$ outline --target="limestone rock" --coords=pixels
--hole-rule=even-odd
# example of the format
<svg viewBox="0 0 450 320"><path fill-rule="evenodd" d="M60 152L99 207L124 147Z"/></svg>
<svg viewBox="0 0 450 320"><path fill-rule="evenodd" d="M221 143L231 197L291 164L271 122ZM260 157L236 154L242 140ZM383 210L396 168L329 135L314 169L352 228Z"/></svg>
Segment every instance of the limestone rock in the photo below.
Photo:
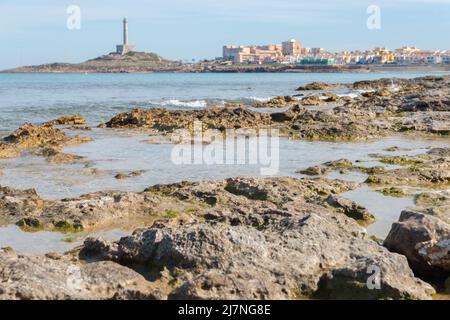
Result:
<svg viewBox="0 0 450 320"><path fill-rule="evenodd" d="M123 238L115 245L96 244L92 239L83 250L95 255L125 264L143 264L178 270L179 276L171 281L179 284L167 295L171 299L286 299L301 295L314 296L324 298L337 298L376 299L381 298L428 299L434 291L431 286L414 277L404 257L399 255L390 253L375 242L357 237L339 227L341 222L350 223L344 215L336 220L320 213L309 212L302 216L273 218L261 229L246 225L233 226L227 223L215 222L200 222L171 227L160 226L136 231L132 236ZM369 275L367 270L370 266L376 266L380 271L381 290L370 290L366 285Z"/></svg>
<svg viewBox="0 0 450 320"><path fill-rule="evenodd" d="M54 125L84 125L86 122L85 118L79 115L74 115L70 116L63 116L57 119L50 121L45 124Z"/></svg>
<svg viewBox="0 0 450 320"><path fill-rule="evenodd" d="M98 262L79 265L60 260L51 259L46 257L30 256L16 254L13 250L0 249L0 300L7 300L15 299L30 300L99 299L154 299L157 291L152 290L147 281L141 275L130 269L111 262Z"/></svg>
<svg viewBox="0 0 450 320"><path fill-rule="evenodd" d="M253 104L253 107L258 108L284 108L299 104L297 98L289 96L280 96L270 99L269 101L259 102Z"/></svg>
<svg viewBox="0 0 450 320"><path fill-rule="evenodd" d="M413 270L419 274L428 274L444 276L449 274L450 270L450 225L435 217L417 212L404 210L401 214L398 222L394 223L390 232L384 242L384 246L391 251L399 253L406 256Z"/></svg>
<svg viewBox="0 0 450 320"><path fill-rule="evenodd" d="M301 86L296 89L299 91L319 90L326 90L334 88L342 87L344 85L340 84L335 84L320 82L313 82L303 86Z"/></svg>
<svg viewBox="0 0 450 320"><path fill-rule="evenodd" d="M334 195L330 195L327 199L327 202L332 206L341 209L345 215L358 221L361 221L367 224L371 223L375 221L375 217L364 207L359 205L353 201L340 197Z"/></svg>

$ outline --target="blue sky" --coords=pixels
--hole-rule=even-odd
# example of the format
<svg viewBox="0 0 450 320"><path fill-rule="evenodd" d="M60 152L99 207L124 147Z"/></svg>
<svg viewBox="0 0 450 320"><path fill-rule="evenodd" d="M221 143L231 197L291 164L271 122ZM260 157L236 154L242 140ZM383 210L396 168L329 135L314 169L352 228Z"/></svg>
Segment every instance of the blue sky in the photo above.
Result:
<svg viewBox="0 0 450 320"><path fill-rule="evenodd" d="M422 48L450 49L450 0L316 0L312 1L292 0L106 0L90 1L86 0L0 0L0 69L17 66L53 62L79 62L114 50L116 44L121 43L121 18L128 15L130 26L130 41L143 51L152 51L171 59L191 59L212 58L221 55L222 44L256 44L277 43L292 38L300 39L305 47L324 47L332 51L355 49L364 49L380 46L395 48L405 45L415 45ZM366 26L367 15L366 10L369 5L378 5L381 9L381 30L369 30ZM67 30L66 23L68 16L66 10L69 5L78 5L81 9L81 30Z"/></svg>

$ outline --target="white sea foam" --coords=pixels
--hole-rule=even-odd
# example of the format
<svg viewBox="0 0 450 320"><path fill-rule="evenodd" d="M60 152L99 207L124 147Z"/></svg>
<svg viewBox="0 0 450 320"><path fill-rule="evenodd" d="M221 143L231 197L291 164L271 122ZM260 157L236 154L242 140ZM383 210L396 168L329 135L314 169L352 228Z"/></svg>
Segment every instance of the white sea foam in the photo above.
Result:
<svg viewBox="0 0 450 320"><path fill-rule="evenodd" d="M355 98L359 96L360 94L353 92L349 93L341 94L336 94L340 97L346 97Z"/></svg>
<svg viewBox="0 0 450 320"><path fill-rule="evenodd" d="M199 100L183 101L176 99L169 99L171 100L168 100L161 102L161 105L168 106L187 107L198 108L203 108L207 106L207 101L203 100Z"/></svg>
<svg viewBox="0 0 450 320"><path fill-rule="evenodd" d="M253 96L249 97L245 98L245 99L257 101L262 102L266 102L270 100L271 99L273 98L271 97L254 97Z"/></svg>

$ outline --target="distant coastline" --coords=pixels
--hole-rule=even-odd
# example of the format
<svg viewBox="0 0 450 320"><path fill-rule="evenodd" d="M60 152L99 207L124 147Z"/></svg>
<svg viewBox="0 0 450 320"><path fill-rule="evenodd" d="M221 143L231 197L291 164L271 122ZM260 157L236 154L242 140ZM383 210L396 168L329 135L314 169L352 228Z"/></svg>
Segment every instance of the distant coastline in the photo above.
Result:
<svg viewBox="0 0 450 320"><path fill-rule="evenodd" d="M254 64L228 64L218 60L200 62L191 64L187 64L175 61L165 59L154 53L138 52L130 52L124 55L109 54L77 64L65 63L54 63L32 66L26 66L10 69L0 71L0 73L74 73L78 74L91 73L186 73L275 73L279 72L300 73L362 73L405 72L412 69L425 70L428 72L450 72L450 66L428 65L420 65L416 64L410 65L381 64L361 65L305 65L283 64L264 64L260 65Z"/></svg>

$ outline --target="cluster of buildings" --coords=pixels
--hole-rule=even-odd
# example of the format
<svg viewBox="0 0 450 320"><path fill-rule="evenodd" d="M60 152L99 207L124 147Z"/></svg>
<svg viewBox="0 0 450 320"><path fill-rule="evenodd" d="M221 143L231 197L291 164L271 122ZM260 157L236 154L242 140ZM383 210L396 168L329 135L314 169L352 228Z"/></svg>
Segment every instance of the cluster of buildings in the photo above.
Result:
<svg viewBox="0 0 450 320"><path fill-rule="evenodd" d="M403 47L392 51L387 48L379 47L372 50L362 51L346 51L333 53L328 51L323 48L303 48L300 41L292 39L279 44L239 46L231 45L227 45L223 47L223 54L222 58L235 64L265 64L276 63L299 64L339 65L376 64L450 64L450 50L441 51L437 50L421 50L415 47Z"/></svg>
<svg viewBox="0 0 450 320"><path fill-rule="evenodd" d="M341 64L374 64L372 63L381 64L450 64L450 50L422 50L415 47L410 47L406 46L392 51L387 48L376 48L372 50L361 52L362 51L342 52L334 54L336 57L336 61Z"/></svg>
<svg viewBox="0 0 450 320"><path fill-rule="evenodd" d="M223 59L231 61L237 64L258 64L277 63L281 63L288 59L300 57L302 53L302 49L300 41L292 39L279 44L261 45L240 46L228 45L223 47Z"/></svg>

